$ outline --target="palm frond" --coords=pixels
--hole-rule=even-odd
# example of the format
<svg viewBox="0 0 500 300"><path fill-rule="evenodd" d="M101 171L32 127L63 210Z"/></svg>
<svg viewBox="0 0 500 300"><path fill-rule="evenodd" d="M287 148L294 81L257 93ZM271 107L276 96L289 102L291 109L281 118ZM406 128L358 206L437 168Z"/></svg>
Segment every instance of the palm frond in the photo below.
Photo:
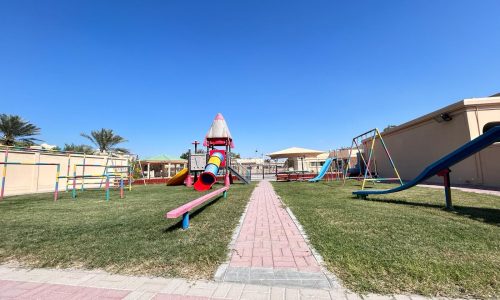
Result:
<svg viewBox="0 0 500 300"><path fill-rule="evenodd" d="M40 128L26 121L19 116L16 115L0 114L0 131L3 135L1 141L8 145L13 145L17 142L24 142L33 143L36 141L42 141L32 137L40 134Z"/></svg>
<svg viewBox="0 0 500 300"><path fill-rule="evenodd" d="M128 154L128 150L123 148L118 148L114 146L124 142L127 142L127 140L120 136L115 134L112 129L107 129L103 128L99 130L93 130L88 134L82 133L81 136L89 139L92 143L98 147L100 152L120 151Z"/></svg>

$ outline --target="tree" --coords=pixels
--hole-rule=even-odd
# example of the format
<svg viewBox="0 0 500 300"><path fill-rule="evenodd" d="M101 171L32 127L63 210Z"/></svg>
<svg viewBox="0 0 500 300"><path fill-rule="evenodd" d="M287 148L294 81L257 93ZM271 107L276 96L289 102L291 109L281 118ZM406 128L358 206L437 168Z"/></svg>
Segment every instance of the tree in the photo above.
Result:
<svg viewBox="0 0 500 300"><path fill-rule="evenodd" d="M106 152L117 152L130 153L127 149L114 146L128 141L124 138L115 134L112 129L107 129L103 128L99 130L92 130L90 135L81 132L81 136L86 138L90 140L94 145L98 147L101 153Z"/></svg>
<svg viewBox="0 0 500 300"><path fill-rule="evenodd" d="M63 151L70 152L76 152L88 154L92 154L94 153L94 149L91 147L87 145L82 144L78 145L73 143L69 144L65 144L63 150Z"/></svg>
<svg viewBox="0 0 500 300"><path fill-rule="evenodd" d="M180 156L181 159L185 159L187 160L189 156L189 151L185 151L187 152L182 153ZM197 149L196 153L199 154L207 152L203 149Z"/></svg>
<svg viewBox="0 0 500 300"><path fill-rule="evenodd" d="M392 128L397 127L397 125L389 125L385 127L383 131L386 131Z"/></svg>
<svg viewBox="0 0 500 300"><path fill-rule="evenodd" d="M181 159L185 159L187 160L189 156L189 151L185 151L187 152L182 153L180 156Z"/></svg>
<svg viewBox="0 0 500 300"><path fill-rule="evenodd" d="M40 134L40 128L24 120L18 115L14 115L0 114L0 132L4 135L0 140L7 146L21 145L26 146L33 145L37 141L41 140L32 137Z"/></svg>

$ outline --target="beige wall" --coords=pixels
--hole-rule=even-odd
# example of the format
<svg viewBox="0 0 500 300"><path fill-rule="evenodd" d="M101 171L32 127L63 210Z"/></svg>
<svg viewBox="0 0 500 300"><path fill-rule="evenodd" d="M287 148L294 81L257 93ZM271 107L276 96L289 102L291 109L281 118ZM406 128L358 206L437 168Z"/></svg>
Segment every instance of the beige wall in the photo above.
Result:
<svg viewBox="0 0 500 300"><path fill-rule="evenodd" d="M302 165L302 159L297 157L293 158L288 158L287 163L288 170L293 169L294 171L317 172L321 169L322 165L326 160L329 156L329 152L324 152L326 153L321 154L316 157L310 157L304 158L303 163ZM302 170L302 166L303 164L303 168Z"/></svg>
<svg viewBox="0 0 500 300"><path fill-rule="evenodd" d="M7 165L7 173L5 185L5 196L43 192L53 192L56 179L56 166ZM70 176L73 176L73 164L83 164L84 156L79 154L47 153L42 152L40 153L24 151L16 151L10 150L8 154L8 162L39 163L60 163L60 176L66 176L68 171L68 161L70 165ZM85 164L106 165L107 156L85 155ZM110 158L107 165L127 165L129 161L125 158ZM85 174L100 174L104 171L104 167L86 167ZM99 187L100 180L94 179L85 179L85 187L92 188ZM59 179L59 191L65 191L68 181L67 179ZM0 149L0 161L5 162L5 150ZM77 175L83 175L83 167L77 167ZM3 171L4 165L0 165L0 175ZM78 183L77 188L82 187Z"/></svg>
<svg viewBox="0 0 500 300"><path fill-rule="evenodd" d="M488 122L500 122L500 97L493 98L467 99L386 131L382 134L403 180L409 180L415 177L426 167L431 163L440 158L481 134L483 128ZM477 185L489 187L500 187L500 145L495 144L453 166L451 176L452 184ZM393 177L394 173L380 143L376 142L375 154L378 171L382 177ZM449 113L453 119L447 122L440 120L439 115L445 112ZM442 183L442 179L434 175L428 182L437 183Z"/></svg>

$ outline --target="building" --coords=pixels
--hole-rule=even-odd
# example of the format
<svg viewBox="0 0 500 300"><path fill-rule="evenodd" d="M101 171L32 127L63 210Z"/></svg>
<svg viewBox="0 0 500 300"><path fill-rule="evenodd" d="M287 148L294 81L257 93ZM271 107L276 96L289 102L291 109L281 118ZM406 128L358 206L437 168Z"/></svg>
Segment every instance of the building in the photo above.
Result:
<svg viewBox="0 0 500 300"><path fill-rule="evenodd" d="M500 125L500 95L495 95L491 97L465 99L395 127L383 131L382 135L393 158L397 168L403 180L409 180L415 178L426 166L475 138L493 126ZM467 185L500 188L500 143L496 143L457 164L451 168L451 183L457 185ZM374 152L379 174L384 177L393 177L394 173L384 151L379 142L377 141ZM428 180L429 183L442 183L442 178L435 176Z"/></svg>
<svg viewBox="0 0 500 300"><path fill-rule="evenodd" d="M154 178L169 178L173 176L182 169L187 167L188 160L177 157L175 157L162 154L145 158L140 160L141 167L145 178L149 179Z"/></svg>
<svg viewBox="0 0 500 300"><path fill-rule="evenodd" d="M330 152L325 152L313 157L296 157L288 158L284 165L287 170L290 171L307 172L311 172L318 173L322 166L325 162L330 156Z"/></svg>
<svg viewBox="0 0 500 300"><path fill-rule="evenodd" d="M283 167L284 161L282 160L275 160L259 158L238 158L233 160L237 163L232 167L236 168L239 173L243 174L246 170L250 170L255 174L260 173L264 170L265 173L272 173L279 172L283 171Z"/></svg>

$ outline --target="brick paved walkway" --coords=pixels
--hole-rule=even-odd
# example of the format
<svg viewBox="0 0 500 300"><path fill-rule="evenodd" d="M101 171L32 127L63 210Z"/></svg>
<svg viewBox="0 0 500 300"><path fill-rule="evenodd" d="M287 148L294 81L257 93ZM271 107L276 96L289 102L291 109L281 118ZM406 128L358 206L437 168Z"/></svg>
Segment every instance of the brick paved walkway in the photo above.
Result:
<svg viewBox="0 0 500 300"><path fill-rule="evenodd" d="M288 268L300 271L320 272L320 267L313 255L309 247L295 224L282 205L271 185L268 181L261 181L252 194L248 209L230 261L230 266L239 267L258 267L281 268Z"/></svg>
<svg viewBox="0 0 500 300"><path fill-rule="evenodd" d="M161 278L155 277L115 275L100 271L65 270L47 269L25 269L14 266L0 265L0 299L35 299L39 300L54 299L122 299L126 300L137 299L176 300L184 299L189 300L223 299L230 300L281 300L285 299L290 300L302 299L309 300L430 300L432 299L416 295L401 295L387 296L372 294L360 296L343 289L316 289L269 286L237 283L217 282L200 280L192 281L176 278Z"/></svg>
<svg viewBox="0 0 500 300"><path fill-rule="evenodd" d="M271 184L267 181L261 181L253 192L239 233L233 247L229 265L222 276L223 281L239 282L274 285L286 285L319 288L330 288L330 282L321 269L320 265L313 254L302 234L276 194Z"/></svg>
<svg viewBox="0 0 500 300"><path fill-rule="evenodd" d="M191 300L198 299L256 300L261 299L271 300L278 299L351 300L362 299L358 295L350 293L344 290L334 289L329 290L285 287L276 287L236 283L217 282L200 280L192 281L176 278L161 278L155 277L115 275L100 271L65 270L47 269L28 269L11 266L0 265L0 299L123 299L127 300L136 299L174 300L181 299ZM388 300L392 298L372 298Z"/></svg>

